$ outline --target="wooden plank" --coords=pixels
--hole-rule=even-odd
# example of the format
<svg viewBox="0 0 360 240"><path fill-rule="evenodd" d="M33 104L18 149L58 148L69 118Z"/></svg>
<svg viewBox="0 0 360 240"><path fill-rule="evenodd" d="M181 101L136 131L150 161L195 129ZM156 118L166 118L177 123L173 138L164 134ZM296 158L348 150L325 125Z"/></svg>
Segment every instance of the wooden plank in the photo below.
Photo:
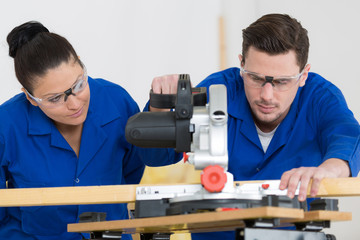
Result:
<svg viewBox="0 0 360 240"><path fill-rule="evenodd" d="M34 188L0 189L0 207L29 206L39 206L62 205L94 204L99 204L122 203L133 202L135 198L136 185L111 185L107 186L100 186L78 187L65 187L43 188Z"/></svg>
<svg viewBox="0 0 360 240"><path fill-rule="evenodd" d="M319 210L315 210L317 211L313 211L305 212L304 217L300 219L285 220L284 222L293 222L291 223L300 222L319 221L351 221L352 219L352 213L348 212L329 211Z"/></svg>
<svg viewBox="0 0 360 240"><path fill-rule="evenodd" d="M360 178L356 177L352 177L354 178L332 178L324 179L321 183L317 197L335 197L356 196L360 196ZM308 194L310 197L310 189L308 189Z"/></svg>
<svg viewBox="0 0 360 240"><path fill-rule="evenodd" d="M68 224L68 232L81 232L104 231L120 231L124 233L155 233L153 232L165 233L174 232L178 233L191 232L197 232L233 230L244 225L243 220L249 219L266 218L277 218L286 219L291 218L296 219L304 217L304 212L300 209L283 208L273 207L262 207L258 208L254 208L220 212L195 213L193 214L169 216L135 219L110 221L87 223Z"/></svg>
<svg viewBox="0 0 360 240"><path fill-rule="evenodd" d="M41 188L11 189L0 189L0 207L31 206L67 205L96 204L125 203L135 202L136 187L141 185L109 185L107 186L70 187ZM331 178L322 180L317 197L333 197L356 196L360 196L360 178ZM265 182L263 181L248 181L246 182L235 182L235 184L240 184L259 182Z"/></svg>

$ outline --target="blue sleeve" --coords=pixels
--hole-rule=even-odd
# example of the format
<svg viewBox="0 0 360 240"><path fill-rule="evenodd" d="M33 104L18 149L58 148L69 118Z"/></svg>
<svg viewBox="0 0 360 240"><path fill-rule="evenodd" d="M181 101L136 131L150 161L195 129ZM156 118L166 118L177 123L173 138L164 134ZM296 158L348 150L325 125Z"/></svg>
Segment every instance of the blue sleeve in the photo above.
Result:
<svg viewBox="0 0 360 240"><path fill-rule="evenodd" d="M172 149L154 148L143 148L137 147L131 144L131 149L128 153L123 161L124 166L123 169L123 173L126 184L138 184L142 177L144 171L145 165L151 166L153 167L169 165L178 162L182 157L182 155L177 153Z"/></svg>
<svg viewBox="0 0 360 240"><path fill-rule="evenodd" d="M317 112L319 117L317 121L319 132L321 148L323 149L324 161L330 158L338 158L348 162L351 172L351 176L357 176L360 169L360 157L359 159L360 151L359 141L360 135L360 128L359 124L354 117L351 111L349 110L344 97L339 89L332 85L326 90L315 104L316 108L314 112Z"/></svg>
<svg viewBox="0 0 360 240"><path fill-rule="evenodd" d="M176 153L173 149L155 148L139 148L139 149L142 153L143 157L143 161L147 166L156 167L169 165L174 164L181 160L182 158L182 153Z"/></svg>
<svg viewBox="0 0 360 240"><path fill-rule="evenodd" d="M5 189L6 187L6 183L7 179L6 172L7 167L5 163L4 157L5 153L5 144L3 139L0 135L0 189ZM7 217L7 208L1 207L0 207L0 226L1 228L1 223L5 221Z"/></svg>
<svg viewBox="0 0 360 240"><path fill-rule="evenodd" d="M143 163L141 154L135 146L131 145L130 146L130 150L127 154L123 160L123 175L126 184L138 184L140 181L142 177L145 167L144 163Z"/></svg>

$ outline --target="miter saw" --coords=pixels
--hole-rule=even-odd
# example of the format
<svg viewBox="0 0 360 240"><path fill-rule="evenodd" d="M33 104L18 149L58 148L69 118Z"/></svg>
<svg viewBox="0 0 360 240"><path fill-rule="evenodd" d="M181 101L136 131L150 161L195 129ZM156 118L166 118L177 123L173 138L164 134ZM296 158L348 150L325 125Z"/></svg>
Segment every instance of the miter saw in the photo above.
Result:
<svg viewBox="0 0 360 240"><path fill-rule="evenodd" d="M286 196L286 191L279 190L279 181L270 181L263 183L251 183L239 186L234 185L234 176L228 172L227 129L227 93L225 85L212 85L209 89L209 98L207 104L207 93L206 88L192 88L189 75L183 73L179 78L177 94L155 94L150 91L150 103L152 107L173 110L165 112L143 112L135 115L129 119L126 128L126 139L131 143L140 147L151 147L174 148L176 152L184 152L184 160L194 165L196 170L202 170L201 177L201 184L195 185L151 186L138 187L136 193L135 218L192 213L202 211L211 211L220 209L247 208L258 206L276 206L296 208L302 207L297 199L291 199Z"/></svg>
<svg viewBox="0 0 360 240"><path fill-rule="evenodd" d="M243 184L234 184L234 176L228 172L227 131L227 93L225 85L213 85L209 87L209 97L206 88L191 88L189 75L183 73L179 78L177 94L156 94L150 91L150 105L155 108L170 109L169 111L157 112L144 112L136 114L128 120L125 133L127 141L139 147L164 148L172 148L179 153L184 153L184 160L194 165L196 170L202 170L201 177L201 184L152 186L140 186L136 188L135 219L147 218L154 219L161 216L177 215L210 211L226 211L230 210L263 207L295 208L307 210L307 205L299 202L296 197L292 199L287 196L287 190L279 190L279 180L273 181L251 182ZM326 240L335 239L334 235L329 235L319 232L325 227L329 227L330 220L304 220L294 224L297 230L285 231L273 228L280 225L280 218L250 218L244 219L245 227L236 227L235 240L247 240L251 239L264 240L272 239L283 240L307 239ZM337 199L319 199L311 203L310 210L324 210L337 211ZM142 240L169 240L172 230L168 233L162 231L150 233L148 228L141 227L145 232L140 234ZM108 231L103 232L95 231L93 239L121 238L121 233ZM298 196L298 188L294 194Z"/></svg>

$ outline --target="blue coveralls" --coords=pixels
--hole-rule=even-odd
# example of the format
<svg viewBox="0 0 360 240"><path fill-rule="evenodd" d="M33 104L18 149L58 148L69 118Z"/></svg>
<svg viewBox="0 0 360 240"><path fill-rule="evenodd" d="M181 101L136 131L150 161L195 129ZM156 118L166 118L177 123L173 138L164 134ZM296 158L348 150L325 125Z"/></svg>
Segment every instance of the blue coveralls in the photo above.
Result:
<svg viewBox="0 0 360 240"><path fill-rule="evenodd" d="M360 169L360 129L358 123L349 109L341 92L337 87L317 74L309 73L305 86L299 88L290 110L285 118L278 127L266 152L264 152L259 139L248 102L244 90L244 84L239 72L239 68L232 68L213 74L200 83L198 87L208 87L213 84L223 84L227 87L228 101L228 136L229 172L233 173L235 181L250 180L263 180L280 179L284 172L293 168L318 166L328 158L338 158L348 162L352 176L356 177ZM220 233L192 234L192 240L204 239L208 240L215 239L234 239L234 232Z"/></svg>
<svg viewBox="0 0 360 240"><path fill-rule="evenodd" d="M117 85L101 79L88 79L91 99L88 114L83 127L79 158L57 129L51 120L38 108L30 104L24 94L17 95L0 106L0 188L5 188L7 180L9 188L32 188L45 187L135 184L139 182L143 174L144 164L155 165L161 164L161 160L167 163L173 163L175 158L170 159L174 152L166 149L142 149L135 147L127 142L124 135L125 128L128 118L139 111L138 106L124 89ZM0 239L13 240L55 239L68 240L82 239L83 235L76 233L67 233L67 223L76 223L81 212L107 212L107 220L122 219L127 218L126 204L106 204L104 205L90 205L0 208ZM128 239L129 235L123 238Z"/></svg>

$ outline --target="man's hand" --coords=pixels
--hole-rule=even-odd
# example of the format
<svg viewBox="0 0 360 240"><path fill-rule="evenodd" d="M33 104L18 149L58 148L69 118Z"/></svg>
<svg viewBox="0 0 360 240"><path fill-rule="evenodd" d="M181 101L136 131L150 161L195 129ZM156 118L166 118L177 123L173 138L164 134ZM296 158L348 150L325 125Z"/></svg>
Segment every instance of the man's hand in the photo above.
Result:
<svg viewBox="0 0 360 240"><path fill-rule="evenodd" d="M176 94L177 92L178 83L179 75L177 74L173 74L171 75L167 75L156 77L153 79L151 87L154 93L159 94ZM154 108L150 106L150 111L155 112L163 111L167 111L169 110Z"/></svg>
<svg viewBox="0 0 360 240"><path fill-rule="evenodd" d="M171 75L167 75L156 77L153 79L151 87L154 93L161 94L175 94L177 91L179 75L177 74L173 74Z"/></svg>
<svg viewBox="0 0 360 240"><path fill-rule="evenodd" d="M314 198L317 194L319 189L320 183L323 178L327 178L350 177L350 170L349 166L347 162L341 159L331 158L322 163L319 167L305 167L295 168L285 172L281 177L280 186L280 190L288 189L288 193L287 195L291 198L293 198L297 187L300 181L301 182L298 197L299 201L305 201L307 194L308 186L312 179L310 194Z"/></svg>

